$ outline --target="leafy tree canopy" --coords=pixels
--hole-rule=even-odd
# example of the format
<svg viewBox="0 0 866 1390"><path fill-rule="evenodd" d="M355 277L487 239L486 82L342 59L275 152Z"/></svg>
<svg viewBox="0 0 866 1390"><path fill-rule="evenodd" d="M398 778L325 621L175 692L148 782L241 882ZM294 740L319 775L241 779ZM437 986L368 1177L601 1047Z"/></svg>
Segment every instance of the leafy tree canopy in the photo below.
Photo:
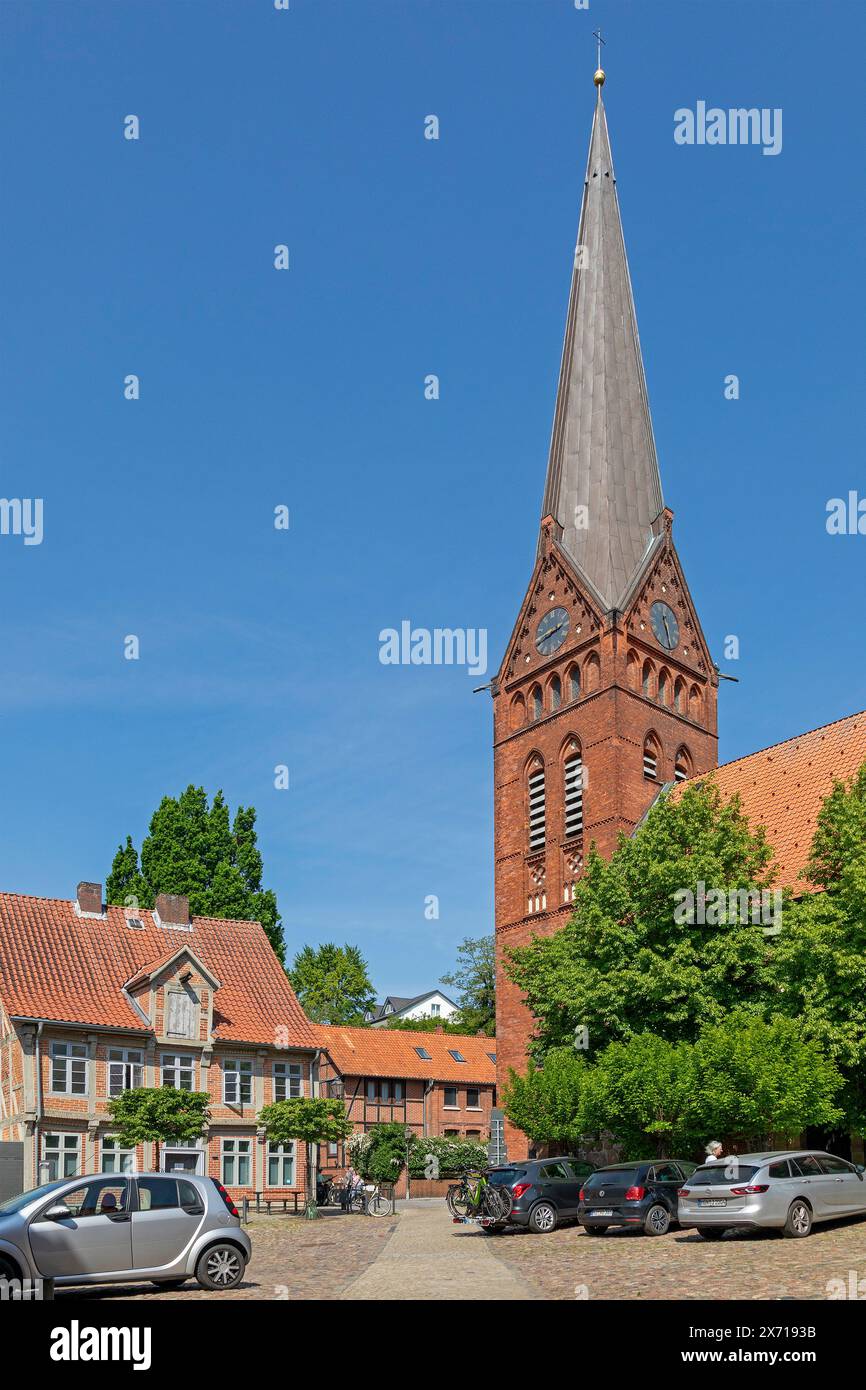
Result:
<svg viewBox="0 0 866 1390"><path fill-rule="evenodd" d="M232 822L222 791L217 791L210 806L205 789L191 785L177 798L165 796L151 819L149 831L142 844L140 858L130 836L116 852L106 884L107 902L122 905L132 902L151 909L159 892L188 895L194 915L260 921L280 961L284 959L284 942L275 893L262 889L263 866L255 829L256 813L252 807L239 807Z"/></svg>
<svg viewBox="0 0 866 1390"><path fill-rule="evenodd" d="M687 889L699 900L700 887L758 892L769 885L772 853L761 828L751 830L736 798L724 802L712 777L700 787L689 787L680 798L663 797L654 804L637 834L622 838L609 863L592 848L577 890L574 916L563 930L514 950L506 967L523 991L538 1022L537 1055L573 1040L576 1030L587 1028L590 1052L639 1032L653 1032L671 1040L693 1040L704 1023L720 1019L743 1002L759 1009L765 991L771 948L761 924L741 923L739 909L722 911L717 923L678 921L676 909Z"/></svg>
<svg viewBox="0 0 866 1390"><path fill-rule="evenodd" d="M365 1013L375 1005L375 995L368 973L368 966L358 947L347 944L339 946L333 943L324 943L318 947L306 946L296 955L288 975L300 1003L311 1020L321 1024L363 1025Z"/></svg>
<svg viewBox="0 0 866 1390"><path fill-rule="evenodd" d="M459 1014L447 1020L432 1017L397 1019L393 1018L389 1019L386 1025L389 1029L433 1033L440 1031L445 1033L463 1035L468 1031L462 1022Z"/></svg>
<svg viewBox="0 0 866 1390"><path fill-rule="evenodd" d="M533 1141L578 1147L586 1131L584 1111L588 1069L584 1057L571 1048L553 1048L546 1056L542 1069L530 1063L523 1077L512 1071L502 1097L502 1103L510 1120Z"/></svg>
<svg viewBox="0 0 866 1390"><path fill-rule="evenodd" d="M264 1127L269 1141L280 1144L287 1144L295 1140L310 1144L335 1143L348 1137L353 1130L352 1122L346 1117L344 1101L325 1098L296 1097L275 1102L264 1106L259 1113L258 1122Z"/></svg>
<svg viewBox="0 0 866 1390"><path fill-rule="evenodd" d="M196 1140L203 1134L209 1117L208 1106L209 1098L207 1092L192 1092L166 1086L157 1088L141 1088L125 1091L108 1102L108 1109L122 1146L132 1148L143 1142L179 1143Z"/></svg>
<svg viewBox="0 0 866 1390"><path fill-rule="evenodd" d="M484 1033L487 1037L495 1034L496 1005L495 990L495 939L492 934L478 939L465 938L457 952L457 965L454 971L441 977L440 983L455 989L460 1019L454 1018L461 1031L467 1033Z"/></svg>

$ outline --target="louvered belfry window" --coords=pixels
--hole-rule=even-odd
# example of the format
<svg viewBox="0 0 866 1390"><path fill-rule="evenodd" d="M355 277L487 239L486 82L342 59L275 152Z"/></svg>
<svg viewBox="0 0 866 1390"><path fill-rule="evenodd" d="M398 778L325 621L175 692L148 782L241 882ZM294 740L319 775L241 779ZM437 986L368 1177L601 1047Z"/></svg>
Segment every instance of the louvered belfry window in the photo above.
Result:
<svg viewBox="0 0 866 1390"><path fill-rule="evenodd" d="M654 743L648 739L645 744L643 757L644 777L648 779L656 779L657 775L657 758L656 749Z"/></svg>
<svg viewBox="0 0 866 1390"><path fill-rule="evenodd" d="M565 833L566 838L582 833L583 829L583 773L581 752L577 752L567 759L564 769Z"/></svg>
<svg viewBox="0 0 866 1390"><path fill-rule="evenodd" d="M530 851L538 850L544 848L546 831L545 820L545 776L544 769L540 767L530 773L528 782L529 798L529 847Z"/></svg>

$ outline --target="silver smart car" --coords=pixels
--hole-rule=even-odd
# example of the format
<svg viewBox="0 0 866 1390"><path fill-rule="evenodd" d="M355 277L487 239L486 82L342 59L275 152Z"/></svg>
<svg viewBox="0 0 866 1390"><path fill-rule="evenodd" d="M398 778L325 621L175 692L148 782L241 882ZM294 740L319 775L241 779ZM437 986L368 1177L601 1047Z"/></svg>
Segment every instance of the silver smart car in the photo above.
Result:
<svg viewBox="0 0 866 1390"><path fill-rule="evenodd" d="M786 1237L808 1237L814 1223L856 1215L866 1215L866 1182L863 1167L823 1152L806 1150L743 1154L698 1167L678 1192L678 1221L681 1228L694 1228L706 1239L719 1238L727 1228L779 1228Z"/></svg>
<svg viewBox="0 0 866 1390"><path fill-rule="evenodd" d="M56 1285L152 1281L164 1287L177 1287L193 1275L202 1287L216 1291L231 1289L241 1281L252 1251L249 1236L242 1228L237 1210L225 1189L212 1178L155 1172L134 1174L105 1174L63 1179L35 1188L0 1205L0 1280L53 1280Z"/></svg>

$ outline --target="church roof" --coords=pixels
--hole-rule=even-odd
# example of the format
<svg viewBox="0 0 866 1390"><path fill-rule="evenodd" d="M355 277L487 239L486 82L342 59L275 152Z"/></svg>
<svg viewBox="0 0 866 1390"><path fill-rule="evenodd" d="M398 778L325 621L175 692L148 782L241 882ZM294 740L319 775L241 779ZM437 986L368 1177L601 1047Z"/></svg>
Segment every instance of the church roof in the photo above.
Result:
<svg viewBox="0 0 866 1390"><path fill-rule="evenodd" d="M609 609L619 607L655 536L662 531L663 500L604 107L599 87L593 123L570 292L542 515L553 515L563 528L562 544L584 575L588 577ZM586 507L587 525L575 509Z"/></svg>
<svg viewBox="0 0 866 1390"><path fill-rule="evenodd" d="M738 793L743 812L753 826L763 824L775 855L776 870L775 887L790 887L796 894L809 891L809 883L798 876L808 863L820 805L832 789L834 779L849 782L866 760L866 712L860 712L720 766L712 774L704 774L677 786L676 795L686 786L699 784L711 776L726 799Z"/></svg>

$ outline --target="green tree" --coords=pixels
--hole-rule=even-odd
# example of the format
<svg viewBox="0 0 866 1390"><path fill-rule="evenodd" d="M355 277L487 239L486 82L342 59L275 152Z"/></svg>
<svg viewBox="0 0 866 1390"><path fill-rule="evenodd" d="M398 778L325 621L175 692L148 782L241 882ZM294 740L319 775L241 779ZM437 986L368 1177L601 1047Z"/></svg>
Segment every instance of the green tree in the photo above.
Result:
<svg viewBox="0 0 866 1390"><path fill-rule="evenodd" d="M110 1100L107 1107L122 1146L133 1148L142 1142L182 1143L196 1140L204 1133L209 1117L208 1105L209 1099L207 1092L194 1092L165 1086L157 1088L141 1088L125 1091Z"/></svg>
<svg viewBox="0 0 866 1390"><path fill-rule="evenodd" d="M271 1103L263 1107L259 1113L258 1122L264 1129L269 1142L285 1145L297 1141L306 1145L306 1215L313 1219L317 1214L315 1173L316 1169L316 1148L319 1144L340 1142L352 1134L353 1124L347 1117L343 1101L323 1098L296 1097Z"/></svg>
<svg viewBox="0 0 866 1390"><path fill-rule="evenodd" d="M638 1032L652 1032L671 1040L693 1040L704 1023L720 1019L743 1002L759 1011L767 993L772 947L761 924L741 923L739 908L721 911L719 922L678 920L678 906L688 890L698 899L700 885L727 893L738 890L757 892L769 885L772 854L761 827L752 832L736 798L724 802L712 777L700 787L689 787L679 798L663 797L653 805L640 829L631 837L622 836L609 863L592 849L577 889L574 916L561 931L512 951L506 968L523 991L537 1022L537 1055L571 1041L577 1029L588 1029L590 1053Z"/></svg>
<svg viewBox="0 0 866 1390"><path fill-rule="evenodd" d="M404 1124L397 1122L383 1122L371 1126L365 1137L366 1142L355 1149L358 1171L367 1181L396 1183L406 1163L407 1145L412 1148L413 1136Z"/></svg>
<svg viewBox="0 0 866 1390"><path fill-rule="evenodd" d="M260 921L279 960L284 960L284 944L280 918L274 892L262 889L262 858L257 846L255 809L239 807L232 822L222 791L217 791L210 806L205 789L191 785L177 798L165 796L151 819L149 831L142 844L140 858L129 835L116 852L106 884L107 902L124 905L132 901L151 909L159 892L188 895L192 912L197 915Z"/></svg>
<svg viewBox="0 0 866 1390"><path fill-rule="evenodd" d="M368 966L358 947L347 944L341 947L333 943L325 943L317 947L305 946L296 956L287 974L300 1002L311 1021L322 1024L362 1025L365 1013L375 1005L375 995L368 974Z"/></svg>
<svg viewBox="0 0 866 1390"><path fill-rule="evenodd" d="M468 1031L461 1022L459 1013L448 1020L429 1017L400 1019L396 1018L390 1018L385 1026L389 1029L430 1033L440 1032L463 1035Z"/></svg>
<svg viewBox="0 0 866 1390"><path fill-rule="evenodd" d="M519 1075L512 1069L500 1101L508 1118L532 1140L541 1143L553 1143L571 1148L579 1146L585 1134L584 1118L588 1069L585 1059L572 1048L554 1048L545 1056L543 1066L539 1068L530 1062L524 1075Z"/></svg>
<svg viewBox="0 0 866 1390"><path fill-rule="evenodd" d="M683 1041L671 1042L649 1032L612 1043L601 1052L595 1065L588 1067L582 1116L587 1129L597 1132L610 1131L623 1149L625 1158L665 1156L686 1156L693 1150L700 1131L700 1117L694 1113L695 1072L695 1047Z"/></svg>
<svg viewBox="0 0 866 1390"><path fill-rule="evenodd" d="M458 1027L465 1033L484 1033L487 1037L495 1034L496 1005L495 984L495 939L493 934L476 939L465 938L457 951L457 965L454 971L441 977L439 982L456 990L459 1013Z"/></svg>
<svg viewBox="0 0 866 1390"><path fill-rule="evenodd" d="M451 1136L437 1136L423 1137L414 1135L410 1146L409 1161L409 1177L434 1179L456 1176L467 1168L488 1166L488 1155L486 1146L477 1141Z"/></svg>

